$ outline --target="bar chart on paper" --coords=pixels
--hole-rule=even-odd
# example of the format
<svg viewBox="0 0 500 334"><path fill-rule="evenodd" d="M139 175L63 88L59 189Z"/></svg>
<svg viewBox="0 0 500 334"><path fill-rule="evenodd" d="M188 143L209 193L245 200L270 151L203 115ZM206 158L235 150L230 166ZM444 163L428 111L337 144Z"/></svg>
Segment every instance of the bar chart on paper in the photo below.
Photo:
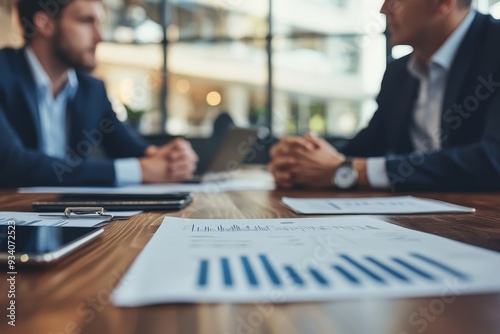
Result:
<svg viewBox="0 0 500 334"><path fill-rule="evenodd" d="M196 285L201 289L209 288L211 284L221 284L227 288L232 288L237 285L242 285L254 288L264 285L272 285L278 287L293 285L304 288L308 286L336 288L346 290L346 287L357 289L364 285L376 284L389 286L395 284L402 283L406 285L418 284L422 281L436 283L454 279L461 282L467 282L469 279L468 275L453 267L427 256L416 253L389 257L383 259L368 255L360 257L339 253L334 262L329 262L301 267L294 264L274 262L265 254L253 256L242 255L234 258L222 257L212 260L200 259ZM234 278L237 272L242 279L238 281ZM221 282L214 282L216 276L221 278Z"/></svg>
<svg viewBox="0 0 500 334"><path fill-rule="evenodd" d="M356 298L385 298L438 295L449 289L463 294L500 290L500 283L495 272L500 266L500 254L432 235L407 229L372 218L363 217L250 220L197 220L168 217L136 260L113 294L113 302L119 306L134 306L174 302L282 302L332 300Z"/></svg>

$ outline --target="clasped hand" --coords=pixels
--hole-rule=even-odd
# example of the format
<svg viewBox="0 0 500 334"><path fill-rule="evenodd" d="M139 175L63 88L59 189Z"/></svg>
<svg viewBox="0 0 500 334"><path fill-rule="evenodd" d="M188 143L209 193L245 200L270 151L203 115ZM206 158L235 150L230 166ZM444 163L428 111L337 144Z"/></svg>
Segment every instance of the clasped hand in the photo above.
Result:
<svg viewBox="0 0 500 334"><path fill-rule="evenodd" d="M171 142L160 147L154 146L149 146L146 151L144 157L140 159L140 163L143 177L143 183L168 183L184 181L192 177L198 161L198 157L192 148L190 143L181 138L177 138Z"/></svg>
<svg viewBox="0 0 500 334"><path fill-rule="evenodd" d="M268 166L268 169L274 177L277 186L283 188L290 188L296 186L305 186L319 188L332 187L332 176L337 167L345 160L345 156L339 152L327 142L323 139L310 134L303 137L284 137L271 149L270 154L272 159Z"/></svg>

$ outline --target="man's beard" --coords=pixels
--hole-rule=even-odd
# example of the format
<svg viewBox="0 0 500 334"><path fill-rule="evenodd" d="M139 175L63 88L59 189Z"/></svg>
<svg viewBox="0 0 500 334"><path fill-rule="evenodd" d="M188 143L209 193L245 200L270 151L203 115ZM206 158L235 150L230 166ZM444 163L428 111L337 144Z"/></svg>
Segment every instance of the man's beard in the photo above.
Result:
<svg viewBox="0 0 500 334"><path fill-rule="evenodd" d="M71 50L64 46L64 38L63 34L62 29L58 28L54 37L52 46L54 54L59 61L63 64L69 68L73 68L77 70L90 71L95 68L95 64L85 64L83 59L83 55Z"/></svg>

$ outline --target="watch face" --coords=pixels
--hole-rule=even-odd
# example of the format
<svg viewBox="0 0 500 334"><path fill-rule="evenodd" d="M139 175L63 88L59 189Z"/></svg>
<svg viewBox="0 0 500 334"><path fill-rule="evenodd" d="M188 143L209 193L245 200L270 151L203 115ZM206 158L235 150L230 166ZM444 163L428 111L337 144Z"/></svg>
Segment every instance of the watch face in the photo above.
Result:
<svg viewBox="0 0 500 334"><path fill-rule="evenodd" d="M347 189L352 187L356 184L358 176L357 172L353 167L344 165L338 168L335 173L334 180L336 186L342 189Z"/></svg>

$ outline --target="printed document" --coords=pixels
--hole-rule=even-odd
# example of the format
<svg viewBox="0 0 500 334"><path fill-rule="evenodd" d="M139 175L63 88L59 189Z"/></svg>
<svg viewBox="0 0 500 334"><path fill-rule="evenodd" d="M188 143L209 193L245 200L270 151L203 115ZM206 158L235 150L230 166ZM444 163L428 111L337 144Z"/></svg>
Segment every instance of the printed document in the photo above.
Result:
<svg viewBox="0 0 500 334"><path fill-rule="evenodd" d="M408 229L376 219L362 216L350 217L290 219L188 219L167 217L118 285L112 296L115 305L129 307L165 303L192 302L281 303L303 301L431 296L500 292L499 270L500 266L500 254L437 236Z"/></svg>
<svg viewBox="0 0 500 334"><path fill-rule="evenodd" d="M69 194L125 194L148 195L181 192L216 193L227 191L254 190L273 190L275 187L274 182L264 179L230 179L224 180L199 183L194 183L154 184L136 185L132 186L114 187L27 187L17 189L21 193L46 193Z"/></svg>
<svg viewBox="0 0 500 334"><path fill-rule="evenodd" d="M470 213L475 211L475 209L435 200L415 197L411 196L399 196L397 197L381 197L359 198L295 198L283 197L281 202L290 208L295 212L302 214L413 214L436 213Z"/></svg>
<svg viewBox="0 0 500 334"><path fill-rule="evenodd" d="M0 212L0 225L7 225L9 221L15 220L17 226L52 226L75 227L92 227L109 220L111 217L107 216L103 217L99 216L77 216L65 217L61 212L55 213L23 212ZM118 216L122 217L127 216L133 216L141 211L131 211L129 212L106 212L106 214L111 214L114 216Z"/></svg>

